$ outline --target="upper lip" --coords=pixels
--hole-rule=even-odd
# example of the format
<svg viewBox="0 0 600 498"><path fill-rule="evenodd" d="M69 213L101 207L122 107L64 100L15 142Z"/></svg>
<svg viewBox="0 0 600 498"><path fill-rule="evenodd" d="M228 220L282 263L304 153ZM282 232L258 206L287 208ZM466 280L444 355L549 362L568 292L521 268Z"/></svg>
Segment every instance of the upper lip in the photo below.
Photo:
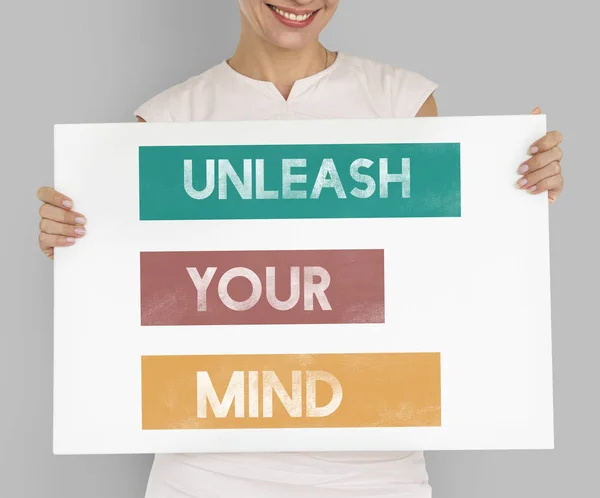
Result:
<svg viewBox="0 0 600 498"><path fill-rule="evenodd" d="M285 7L277 5L278 4L267 3L268 6L272 6L277 8L285 12L293 13L294 14L299 15L303 15L312 13L316 12L321 9L307 10L302 10L289 7Z"/></svg>

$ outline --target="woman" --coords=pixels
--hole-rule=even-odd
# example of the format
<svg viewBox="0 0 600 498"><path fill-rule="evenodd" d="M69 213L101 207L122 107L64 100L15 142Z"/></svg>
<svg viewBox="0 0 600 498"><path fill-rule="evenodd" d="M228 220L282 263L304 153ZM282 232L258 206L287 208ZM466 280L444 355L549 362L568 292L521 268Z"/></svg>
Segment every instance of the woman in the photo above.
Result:
<svg viewBox="0 0 600 498"><path fill-rule="evenodd" d="M239 0L242 21L239 45L232 57L202 74L164 91L139 107L135 113L140 121L176 121L328 118L360 118L438 116L433 95L437 84L414 72L327 50L318 41L319 35L335 13L339 0L277 0L277 6L261 0ZM221 497L268 498L303 497L318 498L383 496L390 497L423 498L432 496L422 452L395 452L397 453L157 455L148 483L147 498ZM52 259L55 247L72 245L85 234L85 217L73 210L73 200L49 188L41 188L38 194L41 202L40 248ZM529 161L514 167L521 175L517 186L535 195L547 191L551 202L556 200L562 189L560 134L553 131L533 144Z"/></svg>

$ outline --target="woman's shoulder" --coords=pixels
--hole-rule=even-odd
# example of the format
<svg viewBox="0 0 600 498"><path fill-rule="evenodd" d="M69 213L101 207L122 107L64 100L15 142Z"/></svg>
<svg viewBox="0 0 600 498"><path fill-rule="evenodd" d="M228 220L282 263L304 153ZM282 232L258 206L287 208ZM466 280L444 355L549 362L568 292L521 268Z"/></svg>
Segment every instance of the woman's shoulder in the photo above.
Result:
<svg viewBox="0 0 600 498"><path fill-rule="evenodd" d="M340 52L339 57L341 60L341 65L346 69L355 71L373 79L387 79L392 78L398 80L409 78L418 78L427 79L425 75L407 67L396 65L371 58Z"/></svg>
<svg viewBox="0 0 600 498"><path fill-rule="evenodd" d="M393 117L410 117L415 115L426 100L439 86L436 82L417 70L365 57L347 54L340 54L341 56L339 76L346 79L353 78L361 82L362 86L373 96L378 96L391 105Z"/></svg>
<svg viewBox="0 0 600 498"><path fill-rule="evenodd" d="M143 103L134 111L134 115L142 118L146 121L166 122L181 121L186 121L186 115L190 113L191 104L208 90L206 89L217 84L218 76L222 69L222 63L214 66L200 74L192 76L161 91Z"/></svg>

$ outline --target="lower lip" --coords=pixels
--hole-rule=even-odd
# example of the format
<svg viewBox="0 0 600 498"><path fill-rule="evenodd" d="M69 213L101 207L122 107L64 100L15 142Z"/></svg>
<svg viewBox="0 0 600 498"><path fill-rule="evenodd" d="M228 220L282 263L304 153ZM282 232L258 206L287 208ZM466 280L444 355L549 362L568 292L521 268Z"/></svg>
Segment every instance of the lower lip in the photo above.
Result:
<svg viewBox="0 0 600 498"><path fill-rule="evenodd" d="M318 11L314 12L310 17L303 21L295 21L287 18L281 15L269 7L267 7L281 23L289 27L294 28L304 28L308 26L313 22L316 15L317 15Z"/></svg>

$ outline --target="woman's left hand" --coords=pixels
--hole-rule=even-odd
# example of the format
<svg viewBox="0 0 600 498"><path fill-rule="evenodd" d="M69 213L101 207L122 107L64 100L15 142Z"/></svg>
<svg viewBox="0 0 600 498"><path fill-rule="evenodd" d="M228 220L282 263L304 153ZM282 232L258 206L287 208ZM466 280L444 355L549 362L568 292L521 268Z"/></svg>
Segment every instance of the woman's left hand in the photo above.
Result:
<svg viewBox="0 0 600 498"><path fill-rule="evenodd" d="M520 165L517 172L523 176L517 183L518 187L533 194L537 194L548 191L548 198L550 203L554 203L560 195L563 189L564 180L562 175L561 162L563 154L562 150L559 146L562 141L562 134L557 131L551 131L532 145L528 152L533 156ZM541 111L537 106L531 114L541 114Z"/></svg>

